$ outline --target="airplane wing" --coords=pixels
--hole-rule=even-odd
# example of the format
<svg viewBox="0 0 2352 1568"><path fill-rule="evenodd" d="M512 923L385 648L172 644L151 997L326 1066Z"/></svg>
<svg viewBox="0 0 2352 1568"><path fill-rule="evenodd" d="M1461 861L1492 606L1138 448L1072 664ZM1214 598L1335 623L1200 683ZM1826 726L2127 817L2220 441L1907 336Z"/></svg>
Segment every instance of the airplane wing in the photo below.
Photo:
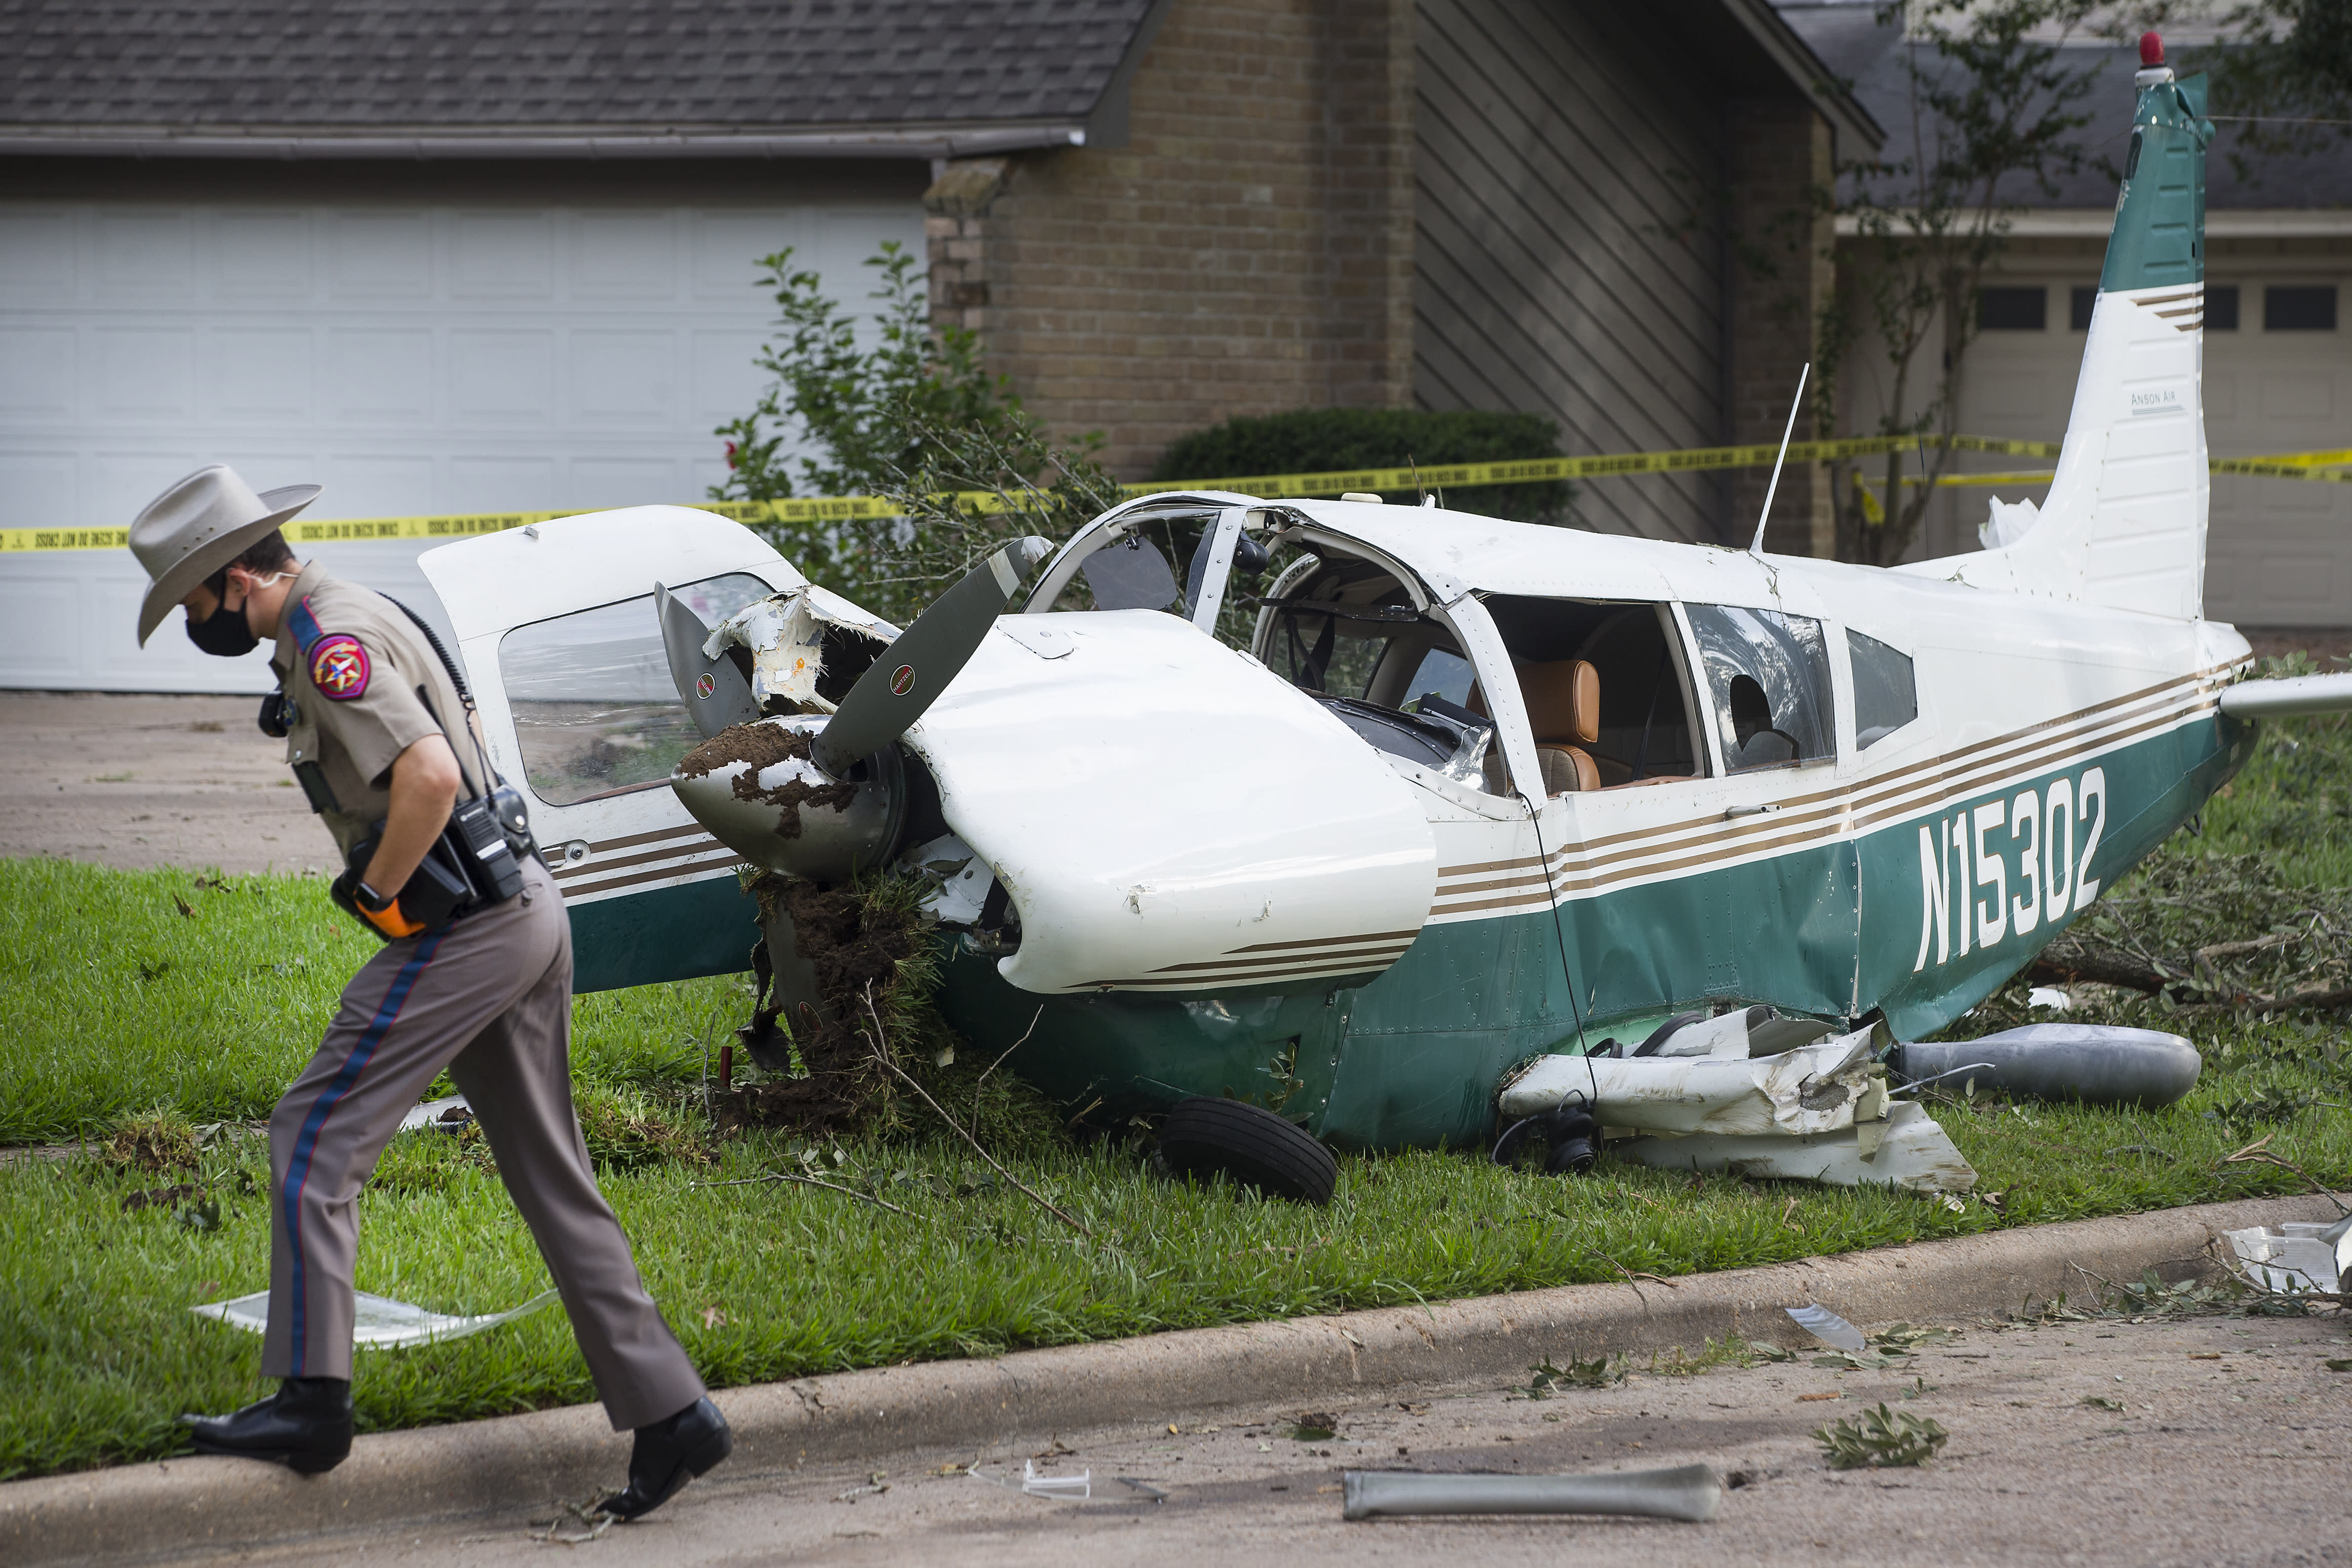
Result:
<svg viewBox="0 0 2352 1568"><path fill-rule="evenodd" d="M2224 689L2218 703L2222 712L2235 718L2286 717L2352 710L2352 672L2271 679L2248 680Z"/></svg>

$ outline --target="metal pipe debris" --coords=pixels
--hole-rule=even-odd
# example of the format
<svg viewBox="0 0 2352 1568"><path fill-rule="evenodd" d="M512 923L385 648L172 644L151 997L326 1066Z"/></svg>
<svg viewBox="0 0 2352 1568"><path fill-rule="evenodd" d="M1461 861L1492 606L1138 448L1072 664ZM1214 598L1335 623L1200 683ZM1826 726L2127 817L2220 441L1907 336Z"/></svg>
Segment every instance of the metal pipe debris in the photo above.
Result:
<svg viewBox="0 0 2352 1568"><path fill-rule="evenodd" d="M1710 1467L1696 1465L1667 1469L1594 1475L1434 1474L1389 1471L1344 1471L1343 1519L1350 1521L1395 1516L1455 1514L1624 1514L1701 1522L1713 1519L1720 1507L1724 1489Z"/></svg>

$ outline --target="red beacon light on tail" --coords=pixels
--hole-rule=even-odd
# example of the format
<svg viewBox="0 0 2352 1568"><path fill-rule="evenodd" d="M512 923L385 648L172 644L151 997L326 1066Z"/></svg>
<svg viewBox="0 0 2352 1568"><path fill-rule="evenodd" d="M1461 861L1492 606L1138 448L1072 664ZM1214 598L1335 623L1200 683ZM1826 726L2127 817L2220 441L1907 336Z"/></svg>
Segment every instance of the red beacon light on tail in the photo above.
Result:
<svg viewBox="0 0 2352 1568"><path fill-rule="evenodd" d="M2143 34L2137 43L2142 68L2157 68L2165 65L2163 45L2160 34L2152 30Z"/></svg>

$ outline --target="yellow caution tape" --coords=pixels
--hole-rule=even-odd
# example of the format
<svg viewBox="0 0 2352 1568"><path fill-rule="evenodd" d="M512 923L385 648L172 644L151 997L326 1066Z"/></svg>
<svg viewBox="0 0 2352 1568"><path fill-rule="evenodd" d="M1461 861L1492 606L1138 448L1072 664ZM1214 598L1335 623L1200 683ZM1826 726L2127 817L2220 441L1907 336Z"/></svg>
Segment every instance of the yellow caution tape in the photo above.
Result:
<svg viewBox="0 0 2352 1568"><path fill-rule="evenodd" d="M1124 495L1213 490L1268 497L1452 489L1770 466L1780 454L1779 445L1769 444L1335 472L1243 476L1121 486ZM343 520L294 520L283 528L289 545L403 540L451 540L492 533L580 513L578 510ZM1810 463L1948 445L1957 451L2055 458L2062 448L2053 443L1957 435L1946 437L1877 437L1793 443L1786 449L1789 461ZM845 521L900 515L900 506L884 497L853 496L682 503L747 523ZM2352 449L2212 460L2213 472L2333 482L2352 482ZM128 529L0 529L0 552L96 550L127 547ZM1943 475L1941 486L2028 485L2047 482L2048 472ZM994 492L959 492L955 499L978 510L1003 510L1005 501Z"/></svg>
<svg viewBox="0 0 2352 1568"><path fill-rule="evenodd" d="M1883 526L1886 521L1885 509L1865 480L1864 476L1857 468L1853 477L1857 499L1868 522L1874 526Z"/></svg>
<svg viewBox="0 0 2352 1568"><path fill-rule="evenodd" d="M2216 459L2210 464L2212 472L2219 473L2329 482L2352 482L2352 469L2330 467L2325 462L2314 462L2315 458L2328 458L2338 464L2352 463L2352 454L2291 454L2263 458Z"/></svg>

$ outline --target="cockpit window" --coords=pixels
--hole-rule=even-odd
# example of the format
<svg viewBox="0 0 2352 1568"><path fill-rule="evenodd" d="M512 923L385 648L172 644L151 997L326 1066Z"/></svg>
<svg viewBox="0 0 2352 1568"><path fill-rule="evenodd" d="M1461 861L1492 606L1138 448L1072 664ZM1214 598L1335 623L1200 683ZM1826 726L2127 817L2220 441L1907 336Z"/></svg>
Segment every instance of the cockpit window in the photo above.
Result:
<svg viewBox="0 0 2352 1568"><path fill-rule="evenodd" d="M1486 605L1513 659L1539 752L1572 747L1591 761L1597 788L1648 784L1703 774L1679 650L1680 637L1666 605L1495 595ZM1542 697L1577 689L1596 700L1592 715L1575 715ZM1582 683L1570 679L1578 664L1591 665L1591 679ZM1589 726L1593 738L1587 742L1578 732Z"/></svg>
<svg viewBox="0 0 2352 1568"><path fill-rule="evenodd" d="M550 805L564 805L665 784L672 769L701 739L674 686L652 596L648 595L514 628L499 641L499 667L530 792ZM768 583L747 574L730 574L671 590L709 625L774 592Z"/></svg>
<svg viewBox="0 0 2352 1568"><path fill-rule="evenodd" d="M1386 569L1366 562L1332 561L1281 581L1280 595L1265 601L1268 615L1257 655L1270 668L1319 699L1327 709L1372 746L1490 792L1500 789L1500 767L1491 765L1492 721L1465 705L1475 682L1473 668L1445 626L1414 607L1404 586Z"/></svg>
<svg viewBox="0 0 2352 1568"><path fill-rule="evenodd" d="M1409 594L1389 571L1370 563L1340 560L1318 563L1302 574L1279 580L1280 594L1264 602L1268 614L1256 655L1272 669L1303 689L1399 707L1413 693L1373 690L1374 683L1403 685L1436 642L1451 647L1451 638L1413 607Z"/></svg>
<svg viewBox="0 0 2352 1568"><path fill-rule="evenodd" d="M1732 773L1829 758L1835 751L1825 638L1818 620L1766 610L1696 604L1685 606L1701 651L1727 770Z"/></svg>
<svg viewBox="0 0 2352 1568"><path fill-rule="evenodd" d="M1108 610L1129 609L1167 610L1176 605L1181 595L1167 558L1157 546L1139 533L1131 533L1087 556L1080 569L1097 608Z"/></svg>
<svg viewBox="0 0 2352 1568"><path fill-rule="evenodd" d="M1457 706L1467 706L1475 680L1475 668L1460 655L1442 648L1431 647L1405 684L1412 702L1433 694Z"/></svg>
<svg viewBox="0 0 2352 1568"><path fill-rule="evenodd" d="M1848 628L1846 635L1853 682L1857 751L1864 749L1912 721L1917 715L1916 679L1911 658L1876 639Z"/></svg>

